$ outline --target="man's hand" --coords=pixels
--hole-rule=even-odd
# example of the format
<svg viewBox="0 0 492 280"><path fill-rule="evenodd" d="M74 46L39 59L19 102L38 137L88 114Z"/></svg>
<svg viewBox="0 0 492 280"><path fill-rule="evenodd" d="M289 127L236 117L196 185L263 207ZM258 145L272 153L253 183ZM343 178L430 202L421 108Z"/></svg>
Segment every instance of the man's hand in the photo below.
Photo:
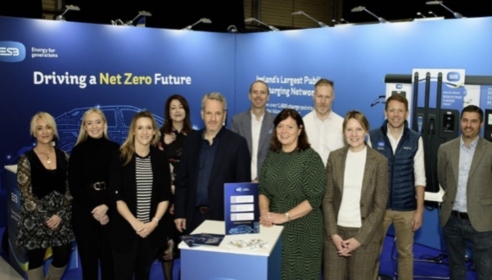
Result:
<svg viewBox="0 0 492 280"><path fill-rule="evenodd" d="M423 211L416 210L413 216L412 223L412 229L414 232L420 229L422 225L423 221Z"/></svg>
<svg viewBox="0 0 492 280"><path fill-rule="evenodd" d="M178 231L182 233L182 231L183 233L185 229L186 231L186 219L182 218L177 218L179 219L175 219L175 224Z"/></svg>

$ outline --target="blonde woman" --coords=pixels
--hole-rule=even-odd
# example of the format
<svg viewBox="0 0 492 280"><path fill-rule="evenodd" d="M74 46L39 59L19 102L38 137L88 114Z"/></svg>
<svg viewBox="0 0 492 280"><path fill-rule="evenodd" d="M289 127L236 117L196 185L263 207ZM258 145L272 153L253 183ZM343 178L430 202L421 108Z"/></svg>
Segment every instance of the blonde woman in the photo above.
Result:
<svg viewBox="0 0 492 280"><path fill-rule="evenodd" d="M72 150L69 162L69 172L68 176L70 191L73 197L72 206L72 225L78 247L81 263L83 280L98 279L100 266L102 279L114 279L114 271L112 254L109 244L109 196L108 191L109 171L112 153L120 148L118 144L109 140L107 133L107 121L103 112L97 108L91 108L84 113L77 142Z"/></svg>
<svg viewBox="0 0 492 280"><path fill-rule="evenodd" d="M22 155L18 163L17 179L21 198L21 205L19 213L17 245L26 248L29 261L27 275L29 280L38 280L45 279L43 271L44 258L47 248L52 247L53 259L46 278L52 280L61 279L70 257L72 242L74 238L70 224L71 214L71 197L69 192L67 179L68 159L68 154L52 145L53 139L58 136L55 120L51 115L45 112L39 112L33 116L30 126L31 135L36 139L36 147Z"/></svg>
<svg viewBox="0 0 492 280"><path fill-rule="evenodd" d="M151 113L146 110L138 113L133 117L127 137L120 150L113 154L110 172L110 190L111 202L117 210L110 217L112 225L111 242L114 260L116 279L149 279L150 268L157 255L158 249L165 241L164 224L160 221L167 209L171 195L170 188L171 178L170 174L169 161L165 153L156 147L160 138L159 129Z"/></svg>
<svg viewBox="0 0 492 280"><path fill-rule="evenodd" d="M368 280L372 279L384 235L382 224L388 196L388 163L386 157L366 145L365 139L369 129L369 124L366 118L360 111L350 111L346 114L343 124L343 131L347 146L330 153L326 167L327 173L327 187L322 207L324 220L324 279L337 280Z"/></svg>

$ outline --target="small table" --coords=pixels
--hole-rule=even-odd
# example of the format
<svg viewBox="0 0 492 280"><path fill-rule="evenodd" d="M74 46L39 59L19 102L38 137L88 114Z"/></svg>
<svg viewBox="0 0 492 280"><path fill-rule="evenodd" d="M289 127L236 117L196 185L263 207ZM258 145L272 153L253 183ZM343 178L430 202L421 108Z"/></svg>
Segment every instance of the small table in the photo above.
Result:
<svg viewBox="0 0 492 280"><path fill-rule="evenodd" d="M181 280L207 279L222 280L271 280L280 279L281 259L281 234L284 226L264 227L260 226L260 234L248 234L226 235L219 246L204 246L190 247L182 241L179 245L179 249L181 249ZM205 220L198 228L194 230L192 234L202 233L221 234L225 234L225 223L222 221L217 221ZM230 241L247 240L260 239L269 245L264 248L253 249L245 248L239 248L228 245Z"/></svg>

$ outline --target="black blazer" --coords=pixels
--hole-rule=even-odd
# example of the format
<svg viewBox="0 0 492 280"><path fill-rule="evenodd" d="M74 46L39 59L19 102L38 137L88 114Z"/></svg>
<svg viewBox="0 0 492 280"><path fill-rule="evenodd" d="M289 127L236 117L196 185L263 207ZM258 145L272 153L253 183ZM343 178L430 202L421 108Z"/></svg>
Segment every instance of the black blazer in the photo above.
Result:
<svg viewBox="0 0 492 280"><path fill-rule="evenodd" d="M138 237L131 225L119 214L116 208L116 202L120 200L124 201L127 205L132 214L136 216L136 176L135 172L136 168L136 164L135 155L127 165L123 165L124 161L120 157L120 150L113 152L111 163L109 185L109 190L111 205L114 209L113 213L110 219L112 224L111 229L111 246L113 250L120 251L129 251L134 239ZM171 180L169 162L167 157L164 152L151 146L150 153L153 177L152 193L150 215L150 220L154 217L159 203L163 201L169 201L171 196L170 188ZM147 238L151 240L151 246L154 247L162 246L165 242L164 226L161 220L156 228Z"/></svg>
<svg viewBox="0 0 492 280"><path fill-rule="evenodd" d="M245 138L223 127L216 136L220 138L211 173L208 191L208 195L211 219L216 220L224 220L224 183L241 182L251 182L250 166L251 160L247 143ZM201 142L203 138L204 129L193 132L186 137L183 148L183 153L181 159L181 163L175 183L175 218L186 218L186 227L190 230L190 224L192 219L195 206L199 168L199 162Z"/></svg>

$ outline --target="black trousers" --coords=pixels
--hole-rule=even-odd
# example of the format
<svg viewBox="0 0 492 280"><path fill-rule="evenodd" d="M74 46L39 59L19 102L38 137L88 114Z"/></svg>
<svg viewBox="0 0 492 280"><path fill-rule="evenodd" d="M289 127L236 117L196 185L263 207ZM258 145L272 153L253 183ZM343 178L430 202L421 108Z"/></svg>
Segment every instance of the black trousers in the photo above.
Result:
<svg viewBox="0 0 492 280"><path fill-rule="evenodd" d="M114 280L114 269L112 253L109 244L109 231L110 223L103 226L90 215L85 214L73 213L72 225L78 248L82 269L82 275L84 280L88 280L99 279L99 265L101 270L101 280Z"/></svg>
<svg viewBox="0 0 492 280"><path fill-rule="evenodd" d="M157 256L158 248L156 247L152 247L149 239L137 236L134 240L132 244L130 244L130 251L120 252L122 251L113 251L114 264L115 268L115 279L120 280L132 280L134 276L136 280L149 280L151 267Z"/></svg>
<svg viewBox="0 0 492 280"><path fill-rule="evenodd" d="M71 252L72 242L64 245L52 247L52 261L51 265L55 267L63 267L67 265L70 257ZM44 259L47 248L40 248L39 249L27 250L27 254L29 261L28 269L31 270L39 267L44 264Z"/></svg>

